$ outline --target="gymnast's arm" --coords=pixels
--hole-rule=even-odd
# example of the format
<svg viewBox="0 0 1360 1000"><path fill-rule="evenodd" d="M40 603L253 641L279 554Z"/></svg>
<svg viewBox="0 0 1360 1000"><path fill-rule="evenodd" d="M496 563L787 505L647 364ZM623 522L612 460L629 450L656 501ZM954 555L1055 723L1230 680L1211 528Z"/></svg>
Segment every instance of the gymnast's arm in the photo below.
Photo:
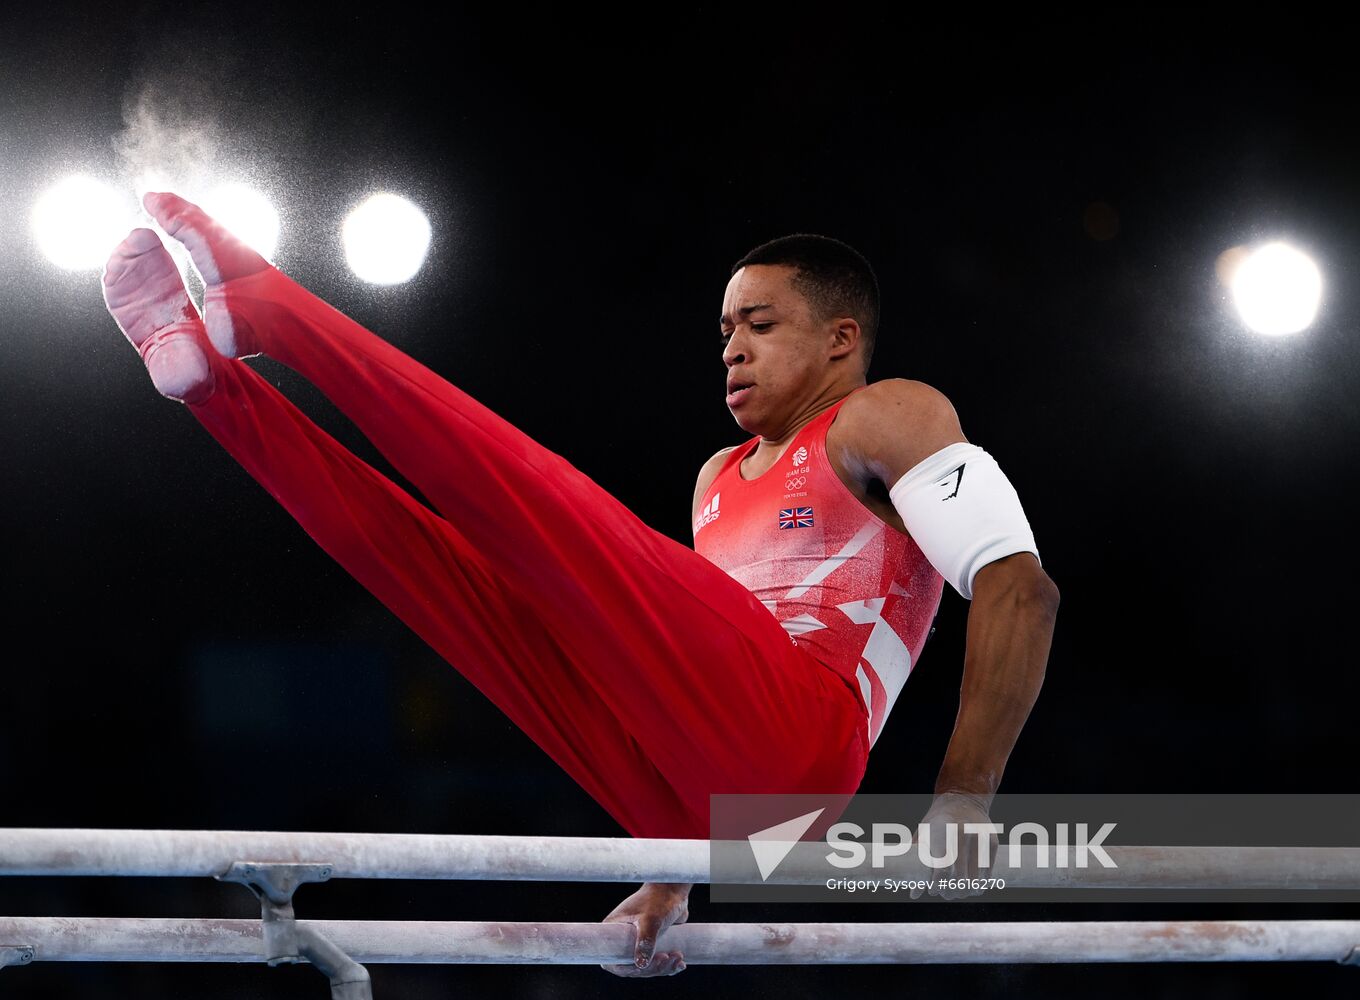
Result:
<svg viewBox="0 0 1360 1000"><path fill-rule="evenodd" d="M1034 552L1020 551L984 564L973 576L960 700L955 725L935 786L933 804L922 822L932 824L933 837L944 838L944 824L986 823L1005 765L1042 686L1059 600L1057 589L1041 568ZM952 900L984 893L981 883L968 882L986 875L978 856L982 849L975 837L964 837L955 864L940 871L931 894ZM993 834L985 851L990 858L996 857L997 838Z"/></svg>
<svg viewBox="0 0 1360 1000"><path fill-rule="evenodd" d="M606 917L604 922L623 922L632 924L636 927L634 965L603 965L606 970L625 977L646 977L675 974L683 969L683 954L678 951L654 952L656 940L665 929L675 923L683 923L688 917L688 898L693 886L687 883L645 883ZM727 447L705 462L699 473L692 505L692 520L697 520L702 499L716 477L725 457L732 449Z"/></svg>
<svg viewBox="0 0 1360 1000"><path fill-rule="evenodd" d="M999 494L1010 489L991 458L967 443L953 407L941 393L926 384L898 378L876 383L851 399L857 402L846 437L862 469L888 486L906 525L936 567L970 600L963 676L956 724L934 789L937 796L953 792L974 799L984 811L990 807L1007 760L1042 686L1059 600L1058 591L1033 552L1017 551L1016 537L1028 531L1016 499L1010 507L990 498L979 516L959 501L978 502L986 489ZM903 497L904 477L919 468L930 482L940 479L925 461L953 445L970 467L961 471L974 491L945 500L949 479L936 495ZM960 517L960 524L983 524L997 535L995 541L948 538L949 517ZM939 464L947 475L957 463L951 460ZM1001 555L987 562L989 545ZM920 531L913 529L913 515L921 517ZM967 580L967 566L982 563ZM961 551L964 562L947 561Z"/></svg>
<svg viewBox="0 0 1360 1000"><path fill-rule="evenodd" d="M978 797L989 809L1007 761L1042 686L1059 604L1058 590L1031 552L1018 552L985 565L975 575L967 626L965 658L959 708L954 728L935 787L936 796L953 791Z"/></svg>

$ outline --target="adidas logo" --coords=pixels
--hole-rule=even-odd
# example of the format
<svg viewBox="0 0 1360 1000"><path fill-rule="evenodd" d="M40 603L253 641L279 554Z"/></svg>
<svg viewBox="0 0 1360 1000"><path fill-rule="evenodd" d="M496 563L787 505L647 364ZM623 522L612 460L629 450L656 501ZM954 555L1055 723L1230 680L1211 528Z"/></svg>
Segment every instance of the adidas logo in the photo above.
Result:
<svg viewBox="0 0 1360 1000"><path fill-rule="evenodd" d="M719 517L720 512L719 507L720 493L715 493L711 501L705 505L696 521L694 525L694 532L697 533L701 528Z"/></svg>

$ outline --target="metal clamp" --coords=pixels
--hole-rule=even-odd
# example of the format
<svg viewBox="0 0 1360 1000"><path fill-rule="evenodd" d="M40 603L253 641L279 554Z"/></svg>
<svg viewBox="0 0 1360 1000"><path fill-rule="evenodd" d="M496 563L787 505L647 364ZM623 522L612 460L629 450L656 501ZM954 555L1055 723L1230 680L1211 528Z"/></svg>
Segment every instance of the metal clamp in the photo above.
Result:
<svg viewBox="0 0 1360 1000"><path fill-rule="evenodd" d="M33 946L23 945L0 945L0 967L26 965L33 961L35 952Z"/></svg>
<svg viewBox="0 0 1360 1000"><path fill-rule="evenodd" d="M272 967L307 960L330 980L332 1000L372 1000L370 976L365 967L353 960L319 931L308 925L298 925L292 903L293 893L303 884L328 881L334 868L327 864L301 864L236 862L223 874L215 877L220 881L242 883L261 901L263 937L266 963Z"/></svg>

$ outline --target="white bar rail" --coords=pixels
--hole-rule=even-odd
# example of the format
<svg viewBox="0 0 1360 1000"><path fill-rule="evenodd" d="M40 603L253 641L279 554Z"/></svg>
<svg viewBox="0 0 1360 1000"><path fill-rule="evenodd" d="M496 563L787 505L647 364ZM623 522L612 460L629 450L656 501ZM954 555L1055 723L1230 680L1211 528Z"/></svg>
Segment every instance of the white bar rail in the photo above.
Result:
<svg viewBox="0 0 1360 1000"><path fill-rule="evenodd" d="M506 836L287 832L0 828L0 876L218 876L237 861L328 864L334 878L592 881L615 882L710 882L709 841ZM1006 877L1008 887L1360 889L1360 848L1230 847L1105 847L1118 868L1037 867L1037 848L1026 846L1018 869L1011 869L1004 849L988 875ZM769 879L772 884L824 884L826 845L800 843ZM760 882L755 874L745 881Z"/></svg>
<svg viewBox="0 0 1360 1000"><path fill-rule="evenodd" d="M659 938L658 949L680 948L687 964L843 964L1328 961L1356 963L1360 920L1231 921L1194 921L688 924L672 926ZM364 963L529 964L625 964L631 961L634 931L630 925L593 923L334 921L298 921L320 931L354 960ZM259 920L23 917L0 919L0 944L27 944L33 961L254 962L265 960Z"/></svg>

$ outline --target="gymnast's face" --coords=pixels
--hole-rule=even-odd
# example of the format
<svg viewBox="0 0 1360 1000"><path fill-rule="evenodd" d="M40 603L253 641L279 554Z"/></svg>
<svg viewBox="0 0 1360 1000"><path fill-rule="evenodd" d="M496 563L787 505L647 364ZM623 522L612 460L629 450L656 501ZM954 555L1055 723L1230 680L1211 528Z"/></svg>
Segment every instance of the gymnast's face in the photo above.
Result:
<svg viewBox="0 0 1360 1000"><path fill-rule="evenodd" d="M723 353L728 388L727 403L737 422L748 433L779 437L801 416L801 411L825 389L831 373L828 362L835 321L819 320L807 298L791 284L797 270L783 265L749 265L734 273L726 289L720 323L725 343ZM739 385L752 386L734 393L730 390Z"/></svg>

